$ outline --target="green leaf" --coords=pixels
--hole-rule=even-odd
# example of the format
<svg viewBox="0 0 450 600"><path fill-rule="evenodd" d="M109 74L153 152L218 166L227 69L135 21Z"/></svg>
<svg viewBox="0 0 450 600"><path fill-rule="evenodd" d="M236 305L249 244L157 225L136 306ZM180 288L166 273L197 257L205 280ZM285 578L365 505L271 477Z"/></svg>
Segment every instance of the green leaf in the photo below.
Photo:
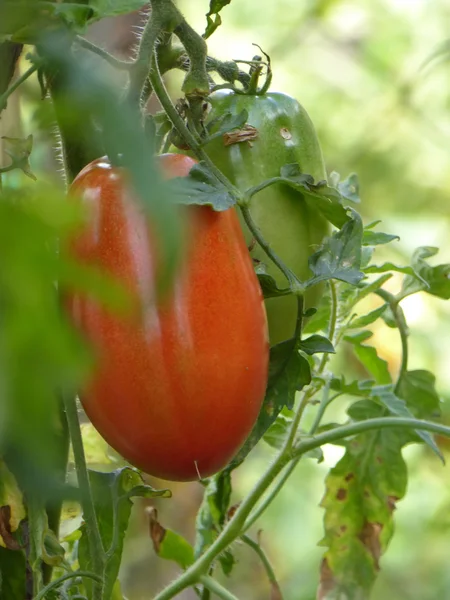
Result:
<svg viewBox="0 0 450 600"><path fill-rule="evenodd" d="M269 380L265 398L257 421L243 447L227 468L230 471L240 465L244 459L276 419L278 415L285 406L291 410L294 404L296 392L300 390L311 382L311 369L308 361L296 350L293 340L287 340L270 348Z"/></svg>
<svg viewBox="0 0 450 600"><path fill-rule="evenodd" d="M348 326L348 329L353 329L365 327L371 324L383 315L389 305L385 304L364 315L352 320Z"/></svg>
<svg viewBox="0 0 450 600"><path fill-rule="evenodd" d="M372 397L377 400L388 409L390 413L396 416L408 418L414 418L415 415L410 411L404 400L398 397L394 392L392 386L388 385L384 386L375 386L372 390ZM443 457L432 436L429 432L417 430L416 434L421 438L423 442L429 446L437 455L443 461Z"/></svg>
<svg viewBox="0 0 450 600"><path fill-rule="evenodd" d="M319 335L313 335L308 338L301 340L299 344L299 349L309 355L312 355L316 353L335 353L335 349L329 339L323 336Z"/></svg>
<svg viewBox="0 0 450 600"><path fill-rule="evenodd" d="M282 289L278 288L277 284L274 278L266 272L266 266L262 263L258 263L255 268L255 271L258 277L259 282L263 292L263 295L265 299L282 296L286 295L291 293L289 288Z"/></svg>
<svg viewBox="0 0 450 600"><path fill-rule="evenodd" d="M435 389L435 383L436 379L433 373L426 370L412 370L403 374L401 379L398 393L405 401L414 414L415 417L421 419L433 419L441 416L441 400Z"/></svg>
<svg viewBox="0 0 450 600"><path fill-rule="evenodd" d="M405 495L407 482L407 469L401 451L404 441L401 431L384 429L360 435L348 442L345 455L329 473L326 479L326 490L321 506L325 509L324 522L325 536L320 544L327 547L321 569L318 598L368 598L379 570L379 562L391 539L394 527L393 514L396 504ZM360 411L360 417L380 416L383 408L370 401L364 400L356 404L364 404L365 408Z"/></svg>
<svg viewBox="0 0 450 600"><path fill-rule="evenodd" d="M113 472L107 473L89 470L89 475L94 503L101 537L106 553L110 552L105 568L105 597L110 597L118 575L122 554L124 538L127 529L132 506L131 498L138 496L147 498L158 497L170 497L170 490L155 490L151 486L145 485L141 475L137 470L130 467L124 467ZM82 533L78 547L78 556L80 568L88 571L92 570L92 558L90 554L86 531L86 523L81 528ZM86 586L90 588L91 584L87 581Z"/></svg>
<svg viewBox="0 0 450 600"><path fill-rule="evenodd" d="M18 551L19 547L13 535L17 530L21 521L26 517L26 512L23 501L23 495L13 474L8 468L4 461L0 459L0 546Z"/></svg>
<svg viewBox="0 0 450 600"><path fill-rule="evenodd" d="M235 129L239 129L243 127L247 121L248 117L248 111L244 109L236 115L228 112L221 116L219 121L215 119L208 123L207 128L209 129L214 128L215 130L213 134L209 135L207 139L203 143L203 145L207 145L211 141Z"/></svg>
<svg viewBox="0 0 450 600"><path fill-rule="evenodd" d="M383 233L381 232L376 232L369 230L365 229L363 236L363 245L368 246L373 246L386 244L394 240L400 240L400 237L396 235Z"/></svg>
<svg viewBox="0 0 450 600"><path fill-rule="evenodd" d="M169 183L174 195L175 201L181 204L192 205L190 204L211 206L214 210L219 211L226 210L235 204L236 200L230 193L226 187L201 163L192 168L188 176L175 178Z"/></svg>
<svg viewBox="0 0 450 600"><path fill-rule="evenodd" d="M382 384L387 384L392 382L391 377L388 369L388 365L386 361L378 356L376 348L362 344L353 346L354 353L367 370L374 378L377 383Z"/></svg>
<svg viewBox="0 0 450 600"><path fill-rule="evenodd" d="M356 332L351 333L347 333L344 337L344 340L350 343L355 344L360 344L369 339L373 336L373 332L372 332L368 330L365 330Z"/></svg>
<svg viewBox="0 0 450 600"><path fill-rule="evenodd" d="M332 171L329 176L329 181L331 186L337 189L343 198L352 202L356 203L360 203L359 190L359 183L358 176L354 173L349 175L347 179L340 181L340 174L335 171Z"/></svg>
<svg viewBox="0 0 450 600"><path fill-rule="evenodd" d="M229 4L232 0L210 0L209 12L206 14L207 22L207 26L203 35L205 39L209 38L212 34L221 24L221 18L219 14L223 7Z"/></svg>
<svg viewBox="0 0 450 600"><path fill-rule="evenodd" d="M386 273L373 281L369 283L360 283L356 289L349 289L345 291L349 292L346 295L346 301L348 305L348 310L351 310L357 303L361 301L369 295L374 292L380 289L384 284L387 281L392 277L392 273Z"/></svg>
<svg viewBox="0 0 450 600"><path fill-rule="evenodd" d="M283 166L280 171L281 176L286 184L301 192L308 203L313 209L317 210L336 227L341 228L350 220L348 213L341 203L341 196L338 190L327 185L326 181L322 181L315 183L312 176L301 172L300 167L297 163L291 163Z"/></svg>
<svg viewBox="0 0 450 600"><path fill-rule="evenodd" d="M323 243L323 247L309 258L309 267L315 276L305 283L308 286L329 279L337 279L353 285L358 284L365 275L360 272L361 256L361 245L363 228L361 218L355 211L352 211L353 218L344 225L341 230L335 233Z"/></svg>
<svg viewBox="0 0 450 600"><path fill-rule="evenodd" d="M225 522L229 507L231 495L231 477L229 469L217 474L210 478L204 492L203 500L197 515L196 526L196 530L195 557L199 557L213 542L217 537ZM220 562L225 575L230 573L235 561L233 554L229 551Z"/></svg>
<svg viewBox="0 0 450 600"><path fill-rule="evenodd" d="M9 600L24 600L27 596L27 583L26 579L27 571L27 560L24 550L12 550L6 549L0 546L0 597Z"/></svg>
<svg viewBox="0 0 450 600"><path fill-rule="evenodd" d="M415 252L412 259L412 267L420 279L415 279L409 276L405 277L399 297L402 298L422 290L430 294L446 300L450 299L450 264L442 264L434 266L429 265L426 259L430 258L438 253L438 248L432 247L419 247Z"/></svg>
<svg viewBox="0 0 450 600"><path fill-rule="evenodd" d="M318 331L326 331L329 325L331 308L331 299L329 293L325 293L322 297L315 313L311 316L305 314L306 320L303 327L303 333L307 334L314 333Z"/></svg>
<svg viewBox="0 0 450 600"><path fill-rule="evenodd" d="M372 380L355 380L349 383L346 382L343 375L340 379L334 378L331 380L330 387L333 391L342 392L343 394L347 394L353 396L370 397L372 388L373 388L375 382Z"/></svg>
<svg viewBox="0 0 450 600"><path fill-rule="evenodd" d="M381 265L370 265L364 268L364 273L383 273L392 271L402 273L418 280L421 281L420 276L416 273L412 267L408 266L400 266L395 264L391 262L386 262Z"/></svg>
<svg viewBox="0 0 450 600"><path fill-rule="evenodd" d="M194 562L194 549L184 537L177 533L169 529L164 528L159 522L157 518L157 510L153 507L148 511L149 521L150 535L153 545L156 554L161 558L175 562L184 570Z"/></svg>

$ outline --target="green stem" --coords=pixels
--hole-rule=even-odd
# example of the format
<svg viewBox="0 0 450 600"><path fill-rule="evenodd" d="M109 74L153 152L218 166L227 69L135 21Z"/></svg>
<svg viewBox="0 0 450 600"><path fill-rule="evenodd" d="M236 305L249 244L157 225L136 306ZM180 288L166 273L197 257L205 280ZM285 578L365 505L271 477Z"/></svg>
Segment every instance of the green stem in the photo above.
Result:
<svg viewBox="0 0 450 600"><path fill-rule="evenodd" d="M278 267L283 273L288 281L293 292L302 284L295 275L285 264L272 249L269 244L264 238L261 232L255 223L252 217L248 206L244 205L240 207L242 215L251 233L267 255Z"/></svg>
<svg viewBox="0 0 450 600"><path fill-rule="evenodd" d="M96 573L103 573L105 558L105 553L98 525L85 457L82 436L79 421L76 400L75 396L65 393L64 400L68 425L75 461L78 484L81 490L82 494L81 498L83 511L83 516L86 523L86 531L90 556L92 561L93 569ZM94 586L94 593L93 600L101 599L102 591L102 586Z"/></svg>
<svg viewBox="0 0 450 600"><path fill-rule="evenodd" d="M182 86L182 90L188 99L195 98L203 99L209 95L209 82L206 65L207 53L207 45L204 39L182 18L179 24L175 27L174 32L177 36L183 45L189 58L189 68Z"/></svg>
<svg viewBox="0 0 450 600"><path fill-rule="evenodd" d="M153 68L155 49L155 45L161 33L172 31L182 17L170 0L152 0L151 5L152 6L151 15L145 26L139 45L136 59L130 71L130 79L128 93L128 99L133 105L137 105L140 110L144 98L146 94L146 82L149 75Z"/></svg>
<svg viewBox="0 0 450 600"><path fill-rule="evenodd" d="M187 127L182 118L174 106L165 86L163 81L156 61L154 61L154 66L149 77L155 93L160 103L174 127L187 143L198 158L206 164L209 169L222 184L229 190L232 195L238 199L242 197L241 193L222 173L215 165L203 149L197 139Z"/></svg>
<svg viewBox="0 0 450 600"><path fill-rule="evenodd" d="M204 575L199 578L200 582L208 589L216 595L223 600L239 600L236 596L230 592L220 584L214 579L208 575Z"/></svg>
<svg viewBox="0 0 450 600"><path fill-rule="evenodd" d="M391 310L398 329L401 341L402 354L402 358L397 380L395 385L394 392L398 392L403 376L407 373L408 357L408 329L402 308L400 307L396 298L386 290L380 289L375 292L378 295L389 304Z"/></svg>
<svg viewBox="0 0 450 600"><path fill-rule="evenodd" d="M33 600L44 600L47 594L54 589L55 589L65 581L69 579L76 578L89 578L100 583L102 582L101 577L91 572L79 571L74 572L65 574L60 577L56 579L46 586L35 596L34 596Z"/></svg>
<svg viewBox="0 0 450 600"><path fill-rule="evenodd" d="M156 596L153 600L169 600L186 588L196 583L208 569L213 560L229 546L235 539L241 535L247 518L256 503L278 475L289 462L290 458L280 452L276 458L241 504L234 515L225 526L220 534L206 552L177 579ZM325 444L330 443L371 430L389 428L397 428L418 429L450 437L450 427L422 420L393 417L382 417L342 426L335 429L318 435L314 438L300 442L291 454L296 461L304 454Z"/></svg>
<svg viewBox="0 0 450 600"><path fill-rule="evenodd" d="M273 589L276 589L278 593L277 595L277 599L282 600L282 596L280 587L277 580L275 573L271 564L266 554L260 544L251 539L250 537L245 534L241 536L242 541L255 551L262 563L267 574L269 580Z"/></svg>
<svg viewBox="0 0 450 600"><path fill-rule="evenodd" d="M337 299L336 286L333 280L328 281L330 291L331 299L331 306L330 321L328 333L328 338L334 346L334 339L336 331L338 302ZM318 375L322 374L324 370L330 356L329 353L324 353L320 362L317 373Z"/></svg>
<svg viewBox="0 0 450 600"><path fill-rule="evenodd" d="M79 35L75 36L75 42L81 47L88 50L102 58L112 66L120 70L128 70L134 66L135 62L121 60L117 58L113 55L107 51Z"/></svg>
<svg viewBox="0 0 450 600"><path fill-rule="evenodd" d="M36 72L38 68L36 64L33 64L32 66L13 82L9 88L0 96L0 113L6 106L7 100L12 93L23 83L35 72Z"/></svg>
<svg viewBox="0 0 450 600"><path fill-rule="evenodd" d="M324 414L329 405L338 397L342 395L342 392L337 393L330 398L328 397L329 391L330 382L329 381L325 384L323 396L321 401L313 423L309 432L309 435L314 435L318 428L320 424Z"/></svg>
<svg viewBox="0 0 450 600"><path fill-rule="evenodd" d="M439 424L423 420L394 417L381 417L341 426L329 431L320 434L311 439L300 442L294 450L294 456L299 457L308 452L329 443L341 440L347 437L355 436L361 433L377 429L394 428L401 428L419 430L425 431L450 437L450 428Z"/></svg>
<svg viewBox="0 0 450 600"><path fill-rule="evenodd" d="M288 479L295 469L300 459L299 457L289 463L282 476L278 480L268 495L264 499L259 506L254 509L249 516L244 525L242 531L245 532L257 521L274 500L285 484Z"/></svg>

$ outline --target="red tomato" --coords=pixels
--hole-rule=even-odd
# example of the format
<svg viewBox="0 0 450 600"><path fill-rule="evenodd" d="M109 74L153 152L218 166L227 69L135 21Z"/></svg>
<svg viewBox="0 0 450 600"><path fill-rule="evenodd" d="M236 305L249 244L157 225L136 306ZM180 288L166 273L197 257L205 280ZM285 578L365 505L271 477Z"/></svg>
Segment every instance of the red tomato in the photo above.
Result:
<svg viewBox="0 0 450 600"><path fill-rule="evenodd" d="M81 261L100 266L127 286L138 307L131 317L114 314L92 299L78 292L69 300L69 310L74 320L91 342L97 357L96 369L92 379L80 396L87 415L108 443L131 463L152 475L171 480L190 480L211 475L225 466L241 447L257 418L265 392L268 369L268 335L263 299L235 210L216 212L205 206L180 207L188 235L187 247L172 290L163 300L155 301L155 278L161 266L154 248L157 244L148 218L127 187L123 171L110 165L107 159L98 159L82 170L73 183L70 194L85 203L92 216L88 226L73 243L74 253ZM159 157L160 166L169 177L187 175L195 161L187 156L167 154Z"/></svg>

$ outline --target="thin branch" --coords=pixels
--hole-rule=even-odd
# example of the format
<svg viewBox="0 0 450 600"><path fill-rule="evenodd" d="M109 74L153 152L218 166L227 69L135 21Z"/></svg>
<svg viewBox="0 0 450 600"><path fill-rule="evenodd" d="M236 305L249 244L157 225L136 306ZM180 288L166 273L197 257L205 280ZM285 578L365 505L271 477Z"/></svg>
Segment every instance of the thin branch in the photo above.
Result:
<svg viewBox="0 0 450 600"><path fill-rule="evenodd" d="M7 100L12 93L23 83L35 72L37 71L38 67L35 63L29 69L14 81L11 85L0 97L0 113L6 106Z"/></svg>
<svg viewBox="0 0 450 600"><path fill-rule="evenodd" d="M239 600L235 595L230 592L220 584L214 579L208 575L202 575L199 580L202 584L212 592L216 595L223 600Z"/></svg>
<svg viewBox="0 0 450 600"><path fill-rule="evenodd" d="M262 563L267 574L269 580L271 584L272 588L276 588L278 592L278 599L282 600L282 596L280 587L277 580L275 573L271 564L266 554L260 544L252 539L247 535L243 534L241 537L242 541L255 551Z"/></svg>
<svg viewBox="0 0 450 600"><path fill-rule="evenodd" d="M75 42L81 47L88 50L102 58L112 66L120 70L128 70L134 66L135 62L133 61L127 61L121 60L116 57L104 49L100 47L79 35L75 36Z"/></svg>

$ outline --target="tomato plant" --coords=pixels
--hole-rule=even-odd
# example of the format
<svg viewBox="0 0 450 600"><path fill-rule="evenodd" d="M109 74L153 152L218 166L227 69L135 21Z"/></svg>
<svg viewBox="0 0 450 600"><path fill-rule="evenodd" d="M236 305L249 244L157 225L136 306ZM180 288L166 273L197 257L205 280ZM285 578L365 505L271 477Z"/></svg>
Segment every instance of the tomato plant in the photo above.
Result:
<svg viewBox="0 0 450 600"><path fill-rule="evenodd" d="M234 209L217 212L208 207L191 206L182 208L187 231L186 250L171 290L158 299L155 281L164 266L157 247L157 233L127 187L122 173L104 158L88 165L74 180L70 192L88 207L91 221L74 245L75 253L82 260L101 267L126 285L137 302L133 315L119 317L109 313L95 302L78 294L71 299L71 314L92 343L97 355L97 367L94 378L80 396L89 418L109 443L133 464L147 472L165 479L186 480L207 477L225 466L241 446L255 422L263 399L267 381L268 353L267 327L262 295ZM186 176L195 161L187 156L168 154L158 157L158 164L169 177Z"/></svg>
<svg viewBox="0 0 450 600"><path fill-rule="evenodd" d="M0 597L9 600L131 600L128 551L125 544L134 498L145 498L146 506L135 505L135 517L147 516L149 528L137 524L143 547L153 546L152 564L143 558L146 592L156 600L170 600L190 588L201 598L237 599L227 588L232 574L244 598L313 596L298 568L278 579L269 557L276 544L253 528L301 462L312 459L328 466L321 502L301 470L285 519L294 535L308 503L323 508L323 553L308 583L317 589L317 598L368 599L394 532L394 510L407 492L408 463L402 453L407 445L421 443L413 461L444 457L432 434L450 437L450 428L439 423L441 401L433 372L412 366L420 356L411 352L405 299L417 293L450 299L450 264L433 264L436 247L418 247L407 264L402 253L386 258L398 236L377 230L379 219L366 225L354 206L359 200L357 175L342 180L334 171L327 177L316 131L304 108L292 97L271 90L271 59L219 60L208 54L207 39L221 23L220 11L230 0L211 0L204 33L195 32L172 0L152 0L135 57L124 61L83 36L94 21L140 9L145 0L89 1L83 3L4 0L0 5L0 107L2 128L9 117L10 101L22 98L38 111L21 125L39 129L37 162L32 137L0 136L8 161L0 166ZM56 122L65 177L55 183L57 172L38 164L44 138L49 139ZM255 552L268 577L251 576L253 567L233 570L238 559L244 565L246 550ZM185 76L175 104L162 77L175 68ZM153 489L146 474L180 482L167 489ZM179 574L169 582L162 573L162 559L176 563ZM173 529L174 516L186 523L186 538ZM383 336L393 341L390 355L383 358ZM249 492L241 482L250 470L253 481ZM41 94L22 84L32 76ZM332 444L340 446L339 460L327 450ZM186 154L166 154L174 144ZM134 466L125 465L108 444ZM77 397L87 413L79 416ZM263 529L274 532L269 518ZM121 73L110 78L109 66Z"/></svg>

